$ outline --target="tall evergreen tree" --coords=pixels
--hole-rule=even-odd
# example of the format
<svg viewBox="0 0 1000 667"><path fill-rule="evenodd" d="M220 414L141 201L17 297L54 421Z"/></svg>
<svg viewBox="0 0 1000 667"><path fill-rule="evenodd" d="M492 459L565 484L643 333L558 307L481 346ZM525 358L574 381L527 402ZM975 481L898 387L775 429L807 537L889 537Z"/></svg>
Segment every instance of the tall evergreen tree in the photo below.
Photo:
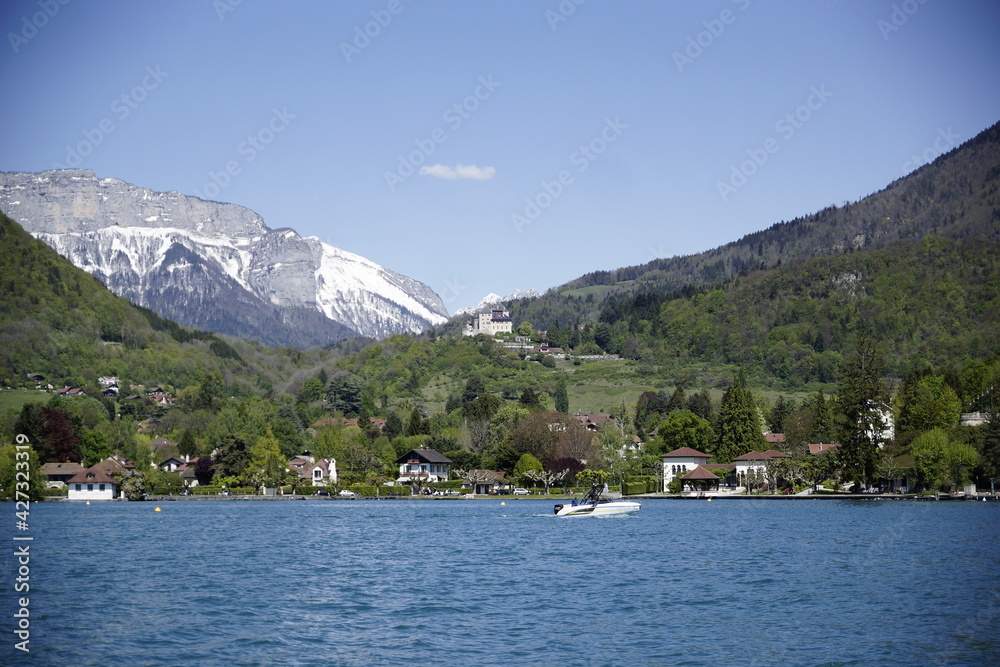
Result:
<svg viewBox="0 0 1000 667"><path fill-rule="evenodd" d="M712 424L715 420L715 415L710 396L707 390L703 389L697 393L690 396L687 402L687 409Z"/></svg>
<svg viewBox="0 0 1000 667"><path fill-rule="evenodd" d="M191 428L185 428L182 433L178 446L178 450L181 455L188 457L193 457L197 452L197 444Z"/></svg>
<svg viewBox="0 0 1000 667"><path fill-rule="evenodd" d="M563 376L558 379L556 384L555 401L555 408L556 412L565 413L569 414L569 403L567 385L567 379Z"/></svg>
<svg viewBox="0 0 1000 667"><path fill-rule="evenodd" d="M825 443L829 443L834 441L834 429L832 409L829 401L827 401L823 391L819 389L813 407L813 426L812 437L816 442Z"/></svg>
<svg viewBox="0 0 1000 667"><path fill-rule="evenodd" d="M846 479L855 481L855 491L875 477L876 456L883 428L883 411L887 410L889 394L885 380L886 364L878 349L876 340L866 333L860 333L856 339L854 349L846 359L837 394L837 429L841 446L840 454Z"/></svg>
<svg viewBox="0 0 1000 667"><path fill-rule="evenodd" d="M751 393L744 387L742 379L738 377L723 396L719 417L716 445L714 455L719 462L731 462L734 458L751 451L760 451L766 449L766 442L760 427L760 423L755 403Z"/></svg>
<svg viewBox="0 0 1000 667"><path fill-rule="evenodd" d="M678 385L672 394L666 406L666 412L670 413L671 412L684 410L686 406L685 392L682 386Z"/></svg>

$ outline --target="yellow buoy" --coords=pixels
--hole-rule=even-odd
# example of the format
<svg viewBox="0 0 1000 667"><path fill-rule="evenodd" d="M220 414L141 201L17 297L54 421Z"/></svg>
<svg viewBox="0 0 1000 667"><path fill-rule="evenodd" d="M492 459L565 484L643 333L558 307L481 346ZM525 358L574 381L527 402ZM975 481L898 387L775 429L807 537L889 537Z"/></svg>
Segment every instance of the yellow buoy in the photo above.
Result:
<svg viewBox="0 0 1000 667"><path fill-rule="evenodd" d="M89 499L87 502L86 500L86 505L89 505L90 504Z"/></svg>
<svg viewBox="0 0 1000 667"><path fill-rule="evenodd" d="M710 496L707 500L709 501L707 502L711 502L712 500L712 499Z"/></svg>
<svg viewBox="0 0 1000 667"><path fill-rule="evenodd" d="M161 510L158 506L153 510L156 512L160 512Z"/></svg>
<svg viewBox="0 0 1000 667"><path fill-rule="evenodd" d="M501 506L505 506L505 502L502 501L501 504Z"/></svg>

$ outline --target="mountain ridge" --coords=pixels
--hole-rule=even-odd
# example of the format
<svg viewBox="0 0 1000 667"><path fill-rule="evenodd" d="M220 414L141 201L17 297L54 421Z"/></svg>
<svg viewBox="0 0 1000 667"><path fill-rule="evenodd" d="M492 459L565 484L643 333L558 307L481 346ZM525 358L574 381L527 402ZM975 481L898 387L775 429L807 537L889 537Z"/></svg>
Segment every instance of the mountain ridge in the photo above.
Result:
<svg viewBox="0 0 1000 667"><path fill-rule="evenodd" d="M289 227L269 229L259 214L239 205L207 201L175 192L158 192L112 178L98 178L92 170L57 170L42 172L0 172L0 208L67 258L102 280L116 293L182 324L255 339L265 343L298 346L323 345L354 336L378 338L398 333L416 333L447 318L441 299L429 287L350 252L330 246L313 237L302 237Z"/></svg>

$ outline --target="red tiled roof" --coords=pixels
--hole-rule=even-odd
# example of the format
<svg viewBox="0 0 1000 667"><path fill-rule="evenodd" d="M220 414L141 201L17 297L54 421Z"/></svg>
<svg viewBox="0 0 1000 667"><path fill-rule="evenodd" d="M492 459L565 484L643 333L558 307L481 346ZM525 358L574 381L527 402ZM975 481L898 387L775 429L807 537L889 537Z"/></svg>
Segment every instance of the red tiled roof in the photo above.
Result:
<svg viewBox="0 0 1000 667"><path fill-rule="evenodd" d="M701 465L700 465L680 478L683 480L719 480L720 478Z"/></svg>
<svg viewBox="0 0 1000 667"><path fill-rule="evenodd" d="M106 483L119 484L108 473L107 469L102 465L107 462L101 462L75 475L67 481L67 484L80 483Z"/></svg>
<svg viewBox="0 0 1000 667"><path fill-rule="evenodd" d="M686 446L674 450L663 455L664 458L710 458L710 455Z"/></svg>
<svg viewBox="0 0 1000 667"><path fill-rule="evenodd" d="M770 443L782 443L786 441L786 436L782 433L765 433L764 436L766 441Z"/></svg>
<svg viewBox="0 0 1000 667"><path fill-rule="evenodd" d="M766 455L770 458L789 458L790 455L782 452L771 449L762 452L762 454Z"/></svg>
<svg viewBox="0 0 1000 667"><path fill-rule="evenodd" d="M815 455L841 447L840 443L812 443L808 445L810 455Z"/></svg>

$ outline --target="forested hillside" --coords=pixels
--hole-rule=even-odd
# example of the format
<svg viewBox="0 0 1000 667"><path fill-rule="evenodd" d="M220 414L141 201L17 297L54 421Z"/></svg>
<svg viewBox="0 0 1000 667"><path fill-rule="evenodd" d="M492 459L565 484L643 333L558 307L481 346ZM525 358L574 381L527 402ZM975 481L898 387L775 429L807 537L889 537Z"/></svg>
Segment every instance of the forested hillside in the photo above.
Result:
<svg viewBox="0 0 1000 667"><path fill-rule="evenodd" d="M956 241L930 236L918 242L903 243L884 249L846 253L808 260L769 271L751 272L722 288L704 289L693 295L647 293L607 299L594 332L606 350L639 359L649 359L673 369L705 363L739 365L761 382L798 386L813 382L835 382L842 355L858 330L869 330L885 348L890 373L898 375L913 367L961 364L995 354L1000 344L1000 278L1000 243L975 238Z"/></svg>
<svg viewBox="0 0 1000 667"><path fill-rule="evenodd" d="M801 260L863 249L887 248L899 242L914 241L931 234L954 240L973 236L1000 242L1000 194L997 187L1000 176L1000 124L995 124L975 137L874 194L840 206L833 205L811 215L785 221L715 249L694 255L655 260L643 265L590 273L538 297L508 304L515 321L527 320L544 329L557 321L563 325L591 320L609 294L668 293L690 287L707 287L724 283L748 272L777 267Z"/></svg>

